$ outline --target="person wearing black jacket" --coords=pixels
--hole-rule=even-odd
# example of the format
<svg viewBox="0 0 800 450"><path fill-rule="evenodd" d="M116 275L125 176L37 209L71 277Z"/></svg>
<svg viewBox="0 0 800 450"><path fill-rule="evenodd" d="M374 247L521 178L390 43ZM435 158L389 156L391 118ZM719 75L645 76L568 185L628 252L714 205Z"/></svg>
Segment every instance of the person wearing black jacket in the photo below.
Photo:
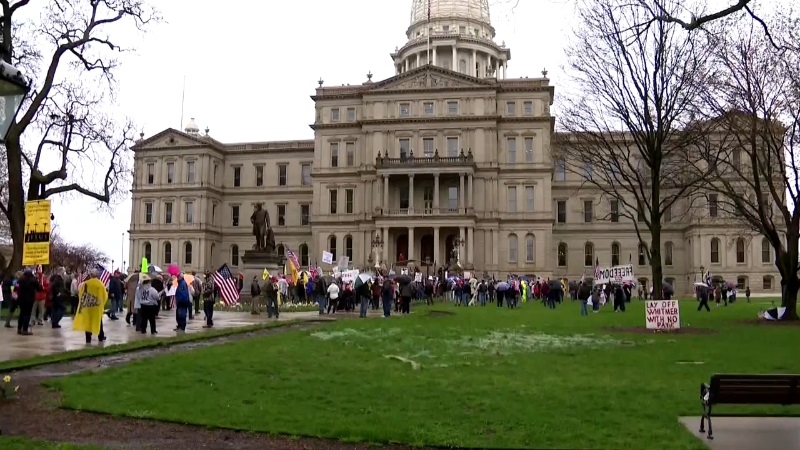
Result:
<svg viewBox="0 0 800 450"><path fill-rule="evenodd" d="M33 334L29 327L31 319L31 315L37 292L42 292L43 288L33 273L32 269L26 269L21 277L18 281L17 289L18 293L18 302L20 309L20 314L18 320L18 329L17 333L21 335L31 335Z"/></svg>
<svg viewBox="0 0 800 450"><path fill-rule="evenodd" d="M60 321L66 312L65 300L67 299L67 289L65 282L66 271L61 267L56 273L52 275L49 281L50 282L51 308L51 322L52 328L56 329L61 328Z"/></svg>

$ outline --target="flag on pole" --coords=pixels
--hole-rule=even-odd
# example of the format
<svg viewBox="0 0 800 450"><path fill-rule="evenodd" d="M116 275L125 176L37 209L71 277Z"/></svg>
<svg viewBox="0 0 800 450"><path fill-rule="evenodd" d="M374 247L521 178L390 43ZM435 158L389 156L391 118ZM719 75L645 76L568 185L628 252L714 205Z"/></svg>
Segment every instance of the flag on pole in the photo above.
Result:
<svg viewBox="0 0 800 450"><path fill-rule="evenodd" d="M594 275L595 280L599 279L601 275L601 270L599 264L599 258L596 258L596 262L595 266Z"/></svg>
<svg viewBox="0 0 800 450"><path fill-rule="evenodd" d="M98 279L107 287L110 279L111 277L111 273L105 269L102 265L98 264L97 263L96 267L98 274Z"/></svg>
<svg viewBox="0 0 800 450"><path fill-rule="evenodd" d="M227 265L228 264L223 264L212 276L215 286L218 288L224 303L228 306L233 306L237 305L240 297L239 294L237 282Z"/></svg>
<svg viewBox="0 0 800 450"><path fill-rule="evenodd" d="M429 24L431 18L431 8L432 0L428 0L427 20Z"/></svg>
<svg viewBox="0 0 800 450"><path fill-rule="evenodd" d="M287 252L287 257L289 264L291 272L291 276L294 284L297 285L299 277L299 272L300 264L296 254L287 247L286 254Z"/></svg>

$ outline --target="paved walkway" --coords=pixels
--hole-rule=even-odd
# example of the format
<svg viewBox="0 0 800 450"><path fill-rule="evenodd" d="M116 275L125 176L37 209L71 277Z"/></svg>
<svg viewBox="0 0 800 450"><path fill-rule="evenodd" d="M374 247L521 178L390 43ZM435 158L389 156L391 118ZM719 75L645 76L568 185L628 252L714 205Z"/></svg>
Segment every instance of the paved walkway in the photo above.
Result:
<svg viewBox="0 0 800 450"><path fill-rule="evenodd" d="M72 330L72 319L66 316L60 323L62 328L54 330L49 322L34 326L32 336L21 336L16 333L16 320L12 320L12 328L0 328L0 361L14 360L47 355L78 349L86 348L84 333ZM127 325L122 315L120 320L112 321L105 317L103 322L104 330L107 336L107 342L100 344L94 337L92 346L105 345L116 345L144 339L157 339L176 336L175 327L175 315L174 311L162 311L156 325L158 332L158 336L136 333L133 326ZM252 315L247 312L237 312L215 311L214 316L214 329L224 329L248 326L276 320L267 318L266 314ZM318 312L285 312L280 315L280 321L319 318ZM205 323L202 312L188 323L186 333L194 333L206 331L202 327Z"/></svg>
<svg viewBox="0 0 800 450"><path fill-rule="evenodd" d="M706 433L699 433L700 417L681 417L680 420L689 431L704 442L713 450L775 450L800 449L800 417L712 417L714 440L706 440Z"/></svg>

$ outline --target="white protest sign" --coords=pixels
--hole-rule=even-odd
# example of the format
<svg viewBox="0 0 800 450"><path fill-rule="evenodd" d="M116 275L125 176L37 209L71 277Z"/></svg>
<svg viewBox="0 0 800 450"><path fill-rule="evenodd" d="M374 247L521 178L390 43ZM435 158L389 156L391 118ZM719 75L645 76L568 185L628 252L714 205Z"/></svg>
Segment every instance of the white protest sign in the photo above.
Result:
<svg viewBox="0 0 800 450"><path fill-rule="evenodd" d="M347 270L342 273L342 281L345 283L353 283L360 272L357 270Z"/></svg>
<svg viewBox="0 0 800 450"><path fill-rule="evenodd" d="M347 268L349 265L349 257L347 256L342 256L339 260L338 262L338 266L341 268Z"/></svg>
<svg viewBox="0 0 800 450"><path fill-rule="evenodd" d="M595 272L594 284L618 284L626 282L634 282L634 273L632 264L624 265L609 267L598 267Z"/></svg>
<svg viewBox="0 0 800 450"><path fill-rule="evenodd" d="M322 262L326 264L332 264L333 262L333 255L332 253L327 251L323 251L322 254Z"/></svg>
<svg viewBox="0 0 800 450"><path fill-rule="evenodd" d="M416 274L415 272L415 282L422 282L422 273L417 272Z"/></svg>
<svg viewBox="0 0 800 450"><path fill-rule="evenodd" d="M655 300L646 302L646 329L671 330L675 330L680 329L680 309L678 300Z"/></svg>

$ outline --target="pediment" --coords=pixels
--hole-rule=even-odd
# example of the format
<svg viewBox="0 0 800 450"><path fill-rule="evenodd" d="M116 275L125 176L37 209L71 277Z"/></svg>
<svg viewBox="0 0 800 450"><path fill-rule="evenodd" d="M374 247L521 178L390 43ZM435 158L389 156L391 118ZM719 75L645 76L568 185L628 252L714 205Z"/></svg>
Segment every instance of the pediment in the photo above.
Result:
<svg viewBox="0 0 800 450"><path fill-rule="evenodd" d="M494 86L492 82L473 77L433 66L425 66L396 76L377 83L369 92L376 92L402 90L437 89L469 88L476 87L489 87Z"/></svg>
<svg viewBox="0 0 800 450"><path fill-rule="evenodd" d="M193 136L175 129L169 128L155 135L136 143L133 150L143 150L157 148L161 149L173 147L177 148L184 147L194 147L207 146L216 147L214 140L206 137Z"/></svg>

